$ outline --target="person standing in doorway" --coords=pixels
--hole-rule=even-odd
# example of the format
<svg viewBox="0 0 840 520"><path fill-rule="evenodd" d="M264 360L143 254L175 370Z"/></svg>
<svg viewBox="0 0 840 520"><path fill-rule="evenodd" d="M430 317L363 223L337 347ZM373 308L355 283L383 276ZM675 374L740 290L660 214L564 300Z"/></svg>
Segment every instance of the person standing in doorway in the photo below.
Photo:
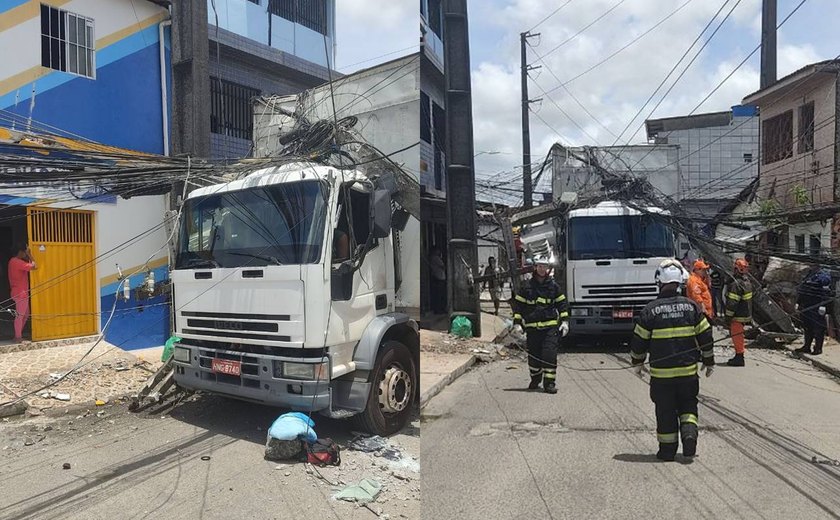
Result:
<svg viewBox="0 0 840 520"><path fill-rule="evenodd" d="M8 266L8 275L9 279L11 296L15 303L14 336L14 342L21 342L24 327L29 317L29 272L38 268L32 257L31 252L28 246L22 245L17 248L16 255L10 259Z"/></svg>
<svg viewBox="0 0 840 520"><path fill-rule="evenodd" d="M446 268L439 249L435 247L431 249L429 265L430 265L431 283L432 309L435 314L446 314L447 299Z"/></svg>

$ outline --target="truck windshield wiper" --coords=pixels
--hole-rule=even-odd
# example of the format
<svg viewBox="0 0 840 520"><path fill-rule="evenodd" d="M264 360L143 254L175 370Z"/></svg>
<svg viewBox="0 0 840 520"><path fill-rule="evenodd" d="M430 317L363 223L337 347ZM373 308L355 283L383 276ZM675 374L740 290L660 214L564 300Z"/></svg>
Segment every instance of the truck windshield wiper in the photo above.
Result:
<svg viewBox="0 0 840 520"><path fill-rule="evenodd" d="M221 266L213 259L194 258L189 260L188 260L185 267L187 268L198 267L210 267L217 268Z"/></svg>
<svg viewBox="0 0 840 520"><path fill-rule="evenodd" d="M263 260L271 262L276 265L282 265L282 263L276 258L272 256L255 254L250 253L234 252L230 252L227 254L238 256L244 256Z"/></svg>

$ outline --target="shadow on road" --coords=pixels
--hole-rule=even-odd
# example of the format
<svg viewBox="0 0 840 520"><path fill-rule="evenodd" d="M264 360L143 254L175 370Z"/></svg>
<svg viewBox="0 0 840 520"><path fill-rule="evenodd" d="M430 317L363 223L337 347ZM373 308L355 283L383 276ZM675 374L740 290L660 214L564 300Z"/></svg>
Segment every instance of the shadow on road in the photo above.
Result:
<svg viewBox="0 0 840 520"><path fill-rule="evenodd" d="M658 459L655 454L641 454L625 453L623 454L616 454L613 458L614 460L622 462L639 463L663 463L666 462ZM689 465L693 463L693 458L678 457L673 461L685 465Z"/></svg>

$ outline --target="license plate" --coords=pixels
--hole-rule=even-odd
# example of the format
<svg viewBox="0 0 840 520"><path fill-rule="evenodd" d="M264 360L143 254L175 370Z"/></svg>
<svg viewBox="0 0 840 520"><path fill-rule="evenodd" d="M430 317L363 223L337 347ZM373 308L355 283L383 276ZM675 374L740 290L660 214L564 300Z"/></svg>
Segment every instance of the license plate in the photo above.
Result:
<svg viewBox="0 0 840 520"><path fill-rule="evenodd" d="M613 318L624 319L632 319L634 314L633 315L633 310L614 310L613 313Z"/></svg>
<svg viewBox="0 0 840 520"><path fill-rule="evenodd" d="M215 373L217 373L234 376L241 376L241 363L238 361L214 358L211 364L211 370Z"/></svg>

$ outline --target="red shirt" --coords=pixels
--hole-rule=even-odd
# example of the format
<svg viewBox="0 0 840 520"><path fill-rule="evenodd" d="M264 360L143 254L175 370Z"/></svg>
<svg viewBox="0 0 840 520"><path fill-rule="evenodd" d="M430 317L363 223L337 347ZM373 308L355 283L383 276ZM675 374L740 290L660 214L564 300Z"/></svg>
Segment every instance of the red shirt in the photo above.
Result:
<svg viewBox="0 0 840 520"><path fill-rule="evenodd" d="M28 274L34 266L32 262L27 262L17 257L14 257L10 259L8 266L8 273L10 286L12 295L29 291L29 279Z"/></svg>

